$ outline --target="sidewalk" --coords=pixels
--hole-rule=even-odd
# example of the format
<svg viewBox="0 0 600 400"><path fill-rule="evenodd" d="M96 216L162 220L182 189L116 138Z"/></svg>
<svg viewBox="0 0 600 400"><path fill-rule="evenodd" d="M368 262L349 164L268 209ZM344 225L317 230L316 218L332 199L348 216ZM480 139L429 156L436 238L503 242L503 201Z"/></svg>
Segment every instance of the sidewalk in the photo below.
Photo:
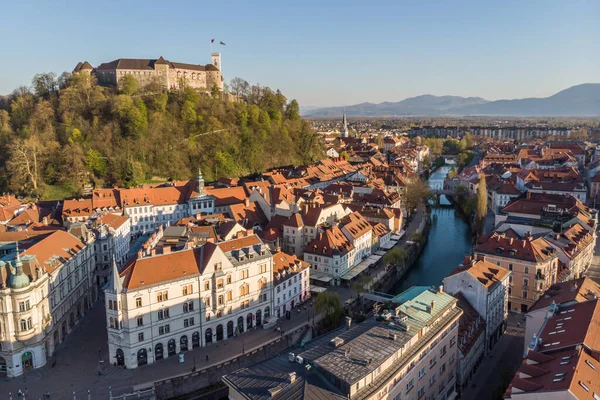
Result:
<svg viewBox="0 0 600 400"><path fill-rule="evenodd" d="M134 387L141 387L158 380L189 373L195 363L198 370L223 363L227 360L267 344L281 336L274 328L266 329L257 328L240 336L205 347L194 349L185 353L185 363L179 363L179 356L167 358L153 364L130 370L108 364L107 341L103 304L97 303L87 316L78 324L77 328L57 350L56 365L53 369L49 363L43 367L29 372L17 378L0 380L0 400L8 400L10 392L15 400L17 391L28 389L30 399L40 399L49 390L53 399L73 399L73 391L79 399L87 399L88 389L92 399L107 399L111 387L113 396L133 392ZM292 311L291 319L279 318L284 333L294 331L306 325L308 320L312 323L313 317L312 307L308 306L306 310L302 307L300 312ZM102 362L98 362L99 351ZM102 375L97 375L100 368ZM320 320L317 314L315 321Z"/></svg>

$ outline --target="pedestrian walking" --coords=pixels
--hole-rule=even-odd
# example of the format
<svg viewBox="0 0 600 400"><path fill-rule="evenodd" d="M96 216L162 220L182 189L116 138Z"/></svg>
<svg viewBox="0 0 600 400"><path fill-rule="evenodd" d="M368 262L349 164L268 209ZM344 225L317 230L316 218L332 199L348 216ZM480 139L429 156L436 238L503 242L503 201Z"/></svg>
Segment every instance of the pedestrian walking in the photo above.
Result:
<svg viewBox="0 0 600 400"><path fill-rule="evenodd" d="M209 357L207 353L206 358L206 362L210 361L209 360Z"/></svg>

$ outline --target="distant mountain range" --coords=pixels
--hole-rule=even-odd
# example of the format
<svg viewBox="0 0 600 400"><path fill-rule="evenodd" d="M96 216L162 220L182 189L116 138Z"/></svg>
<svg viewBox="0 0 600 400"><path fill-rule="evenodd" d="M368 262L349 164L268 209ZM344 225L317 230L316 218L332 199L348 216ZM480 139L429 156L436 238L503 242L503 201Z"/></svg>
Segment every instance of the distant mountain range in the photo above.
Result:
<svg viewBox="0 0 600 400"><path fill-rule="evenodd" d="M409 98L398 102L370 103L364 103L343 107L313 108L304 110L304 115L308 117L339 117L345 111L348 116L363 117L408 116L600 116L600 83L588 83L571 87L546 98L532 98L509 100L488 101L478 97L441 96L425 95Z"/></svg>

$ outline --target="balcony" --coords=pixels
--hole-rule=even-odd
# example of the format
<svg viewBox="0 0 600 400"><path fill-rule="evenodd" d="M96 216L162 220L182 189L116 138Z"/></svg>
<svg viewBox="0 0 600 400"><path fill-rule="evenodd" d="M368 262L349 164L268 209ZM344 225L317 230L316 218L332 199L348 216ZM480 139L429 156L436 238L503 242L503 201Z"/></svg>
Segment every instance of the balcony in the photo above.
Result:
<svg viewBox="0 0 600 400"><path fill-rule="evenodd" d="M34 327L32 327L26 330L20 330L15 333L15 338L20 341L25 341L32 338L35 334L35 330Z"/></svg>

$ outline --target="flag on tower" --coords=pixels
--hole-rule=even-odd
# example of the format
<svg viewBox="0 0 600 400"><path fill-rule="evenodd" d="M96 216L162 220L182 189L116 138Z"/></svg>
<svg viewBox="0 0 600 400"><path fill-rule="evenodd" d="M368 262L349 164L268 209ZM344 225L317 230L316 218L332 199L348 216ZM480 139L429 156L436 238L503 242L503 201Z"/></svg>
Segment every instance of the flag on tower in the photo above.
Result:
<svg viewBox="0 0 600 400"><path fill-rule="evenodd" d="M220 45L225 45L227 44L222 41L220 41Z"/></svg>
<svg viewBox="0 0 600 400"><path fill-rule="evenodd" d="M212 38L211 40L211 44L213 44L215 40L215 38Z"/></svg>

